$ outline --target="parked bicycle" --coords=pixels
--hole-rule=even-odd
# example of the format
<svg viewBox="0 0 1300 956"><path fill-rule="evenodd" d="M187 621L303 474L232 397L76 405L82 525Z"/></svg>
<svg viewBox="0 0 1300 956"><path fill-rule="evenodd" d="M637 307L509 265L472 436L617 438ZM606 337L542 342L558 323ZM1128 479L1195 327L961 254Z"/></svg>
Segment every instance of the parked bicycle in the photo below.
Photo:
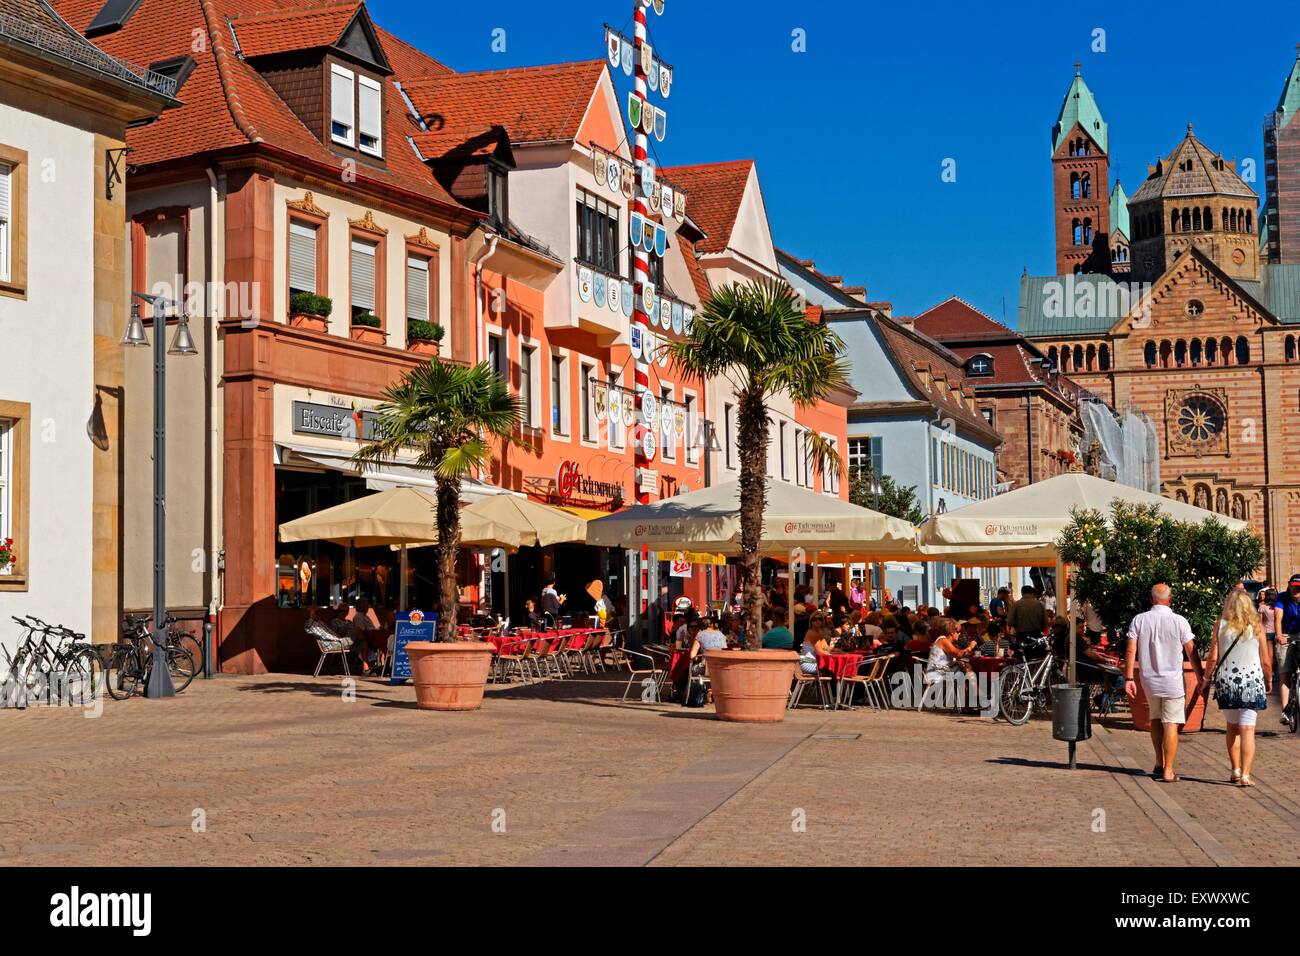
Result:
<svg viewBox="0 0 1300 956"><path fill-rule="evenodd" d="M1050 689L1052 685L1062 683L1064 678L1050 638L1045 636L1023 638L1020 642L1021 662L1006 667L1001 674L1000 711L1003 718L1013 725L1023 725L1032 717L1035 711L1050 708Z"/></svg>
<svg viewBox="0 0 1300 956"><path fill-rule="evenodd" d="M190 633L179 619L169 613L164 617L164 626L167 632L169 644L183 649L189 653L197 668L202 669L205 658L203 644ZM152 631L152 615L148 614L126 615L125 628L133 633L149 636Z"/></svg>
<svg viewBox="0 0 1300 956"><path fill-rule="evenodd" d="M146 689L154 664L154 644L148 618L129 617L123 628L125 641L117 645L109 661L107 686L110 696L117 700L126 700ZM170 640L170 631L169 638L163 650L175 691L181 693L194 678L197 666L195 659L188 649Z"/></svg>
<svg viewBox="0 0 1300 956"><path fill-rule="evenodd" d="M7 671L4 687L4 705L24 707L33 702L66 700L72 705L84 705L93 701L104 685L103 660L83 634L61 625L51 624L31 616L21 618L15 616L11 618L25 633L14 653L10 655L7 649L3 649Z"/></svg>

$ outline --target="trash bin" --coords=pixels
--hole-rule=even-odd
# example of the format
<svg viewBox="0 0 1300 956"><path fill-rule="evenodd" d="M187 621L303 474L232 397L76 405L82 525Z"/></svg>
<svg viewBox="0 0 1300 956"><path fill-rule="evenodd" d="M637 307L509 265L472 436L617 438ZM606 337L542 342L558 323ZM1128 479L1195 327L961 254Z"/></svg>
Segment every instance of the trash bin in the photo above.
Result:
<svg viewBox="0 0 1300 956"><path fill-rule="evenodd" d="M1057 684L1052 687L1053 717L1053 737L1061 741L1074 742L1091 739L1091 725L1086 684Z"/></svg>

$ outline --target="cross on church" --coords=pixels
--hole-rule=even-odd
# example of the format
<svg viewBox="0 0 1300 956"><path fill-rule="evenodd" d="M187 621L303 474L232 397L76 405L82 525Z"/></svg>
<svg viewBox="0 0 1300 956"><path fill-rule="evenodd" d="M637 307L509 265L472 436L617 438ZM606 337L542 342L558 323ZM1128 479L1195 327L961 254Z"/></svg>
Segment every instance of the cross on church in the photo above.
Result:
<svg viewBox="0 0 1300 956"><path fill-rule="evenodd" d="M1081 65L1081 61L1075 61L1074 66L1077 75L1080 73L1082 64ZM1300 44L1297 44L1298 51L1300 51Z"/></svg>

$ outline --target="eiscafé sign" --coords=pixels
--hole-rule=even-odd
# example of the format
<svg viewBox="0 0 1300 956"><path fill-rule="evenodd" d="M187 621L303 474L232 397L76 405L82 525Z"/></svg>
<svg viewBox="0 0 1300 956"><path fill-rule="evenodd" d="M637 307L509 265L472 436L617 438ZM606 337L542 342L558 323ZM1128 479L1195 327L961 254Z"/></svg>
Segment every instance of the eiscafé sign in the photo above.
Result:
<svg viewBox="0 0 1300 956"><path fill-rule="evenodd" d="M577 462L567 460L562 462L557 470L556 481L556 493L562 499L568 500L576 496L592 499L608 499L612 501L621 501L624 495L624 490L621 484L599 481L583 474Z"/></svg>

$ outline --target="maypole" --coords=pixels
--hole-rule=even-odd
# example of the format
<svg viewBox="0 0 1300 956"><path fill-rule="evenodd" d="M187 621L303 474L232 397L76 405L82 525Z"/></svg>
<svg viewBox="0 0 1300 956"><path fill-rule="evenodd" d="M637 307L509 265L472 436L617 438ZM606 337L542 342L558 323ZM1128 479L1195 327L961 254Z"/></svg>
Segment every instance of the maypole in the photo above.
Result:
<svg viewBox="0 0 1300 956"><path fill-rule="evenodd" d="M636 411L636 427L634 436L635 492L637 504L647 504L651 501L650 482L644 480L643 473L649 470L654 452L655 434L653 422L647 423L646 415L654 413L656 402L652 397L646 409L646 396L650 394L650 358L648 354L651 324L645 293L649 280L649 252L642 243L633 243L634 271L633 321L640 329L641 349L633 349L635 359L634 380ZM647 3L634 0L634 95L640 101L642 112L650 108L647 95L647 63L643 51L647 41ZM649 174L647 160L648 138L639 122L634 129L633 155L636 185L633 196L633 211L642 219L648 220L650 211L645 196L645 181ZM642 602L648 599L646 575L642 569Z"/></svg>

